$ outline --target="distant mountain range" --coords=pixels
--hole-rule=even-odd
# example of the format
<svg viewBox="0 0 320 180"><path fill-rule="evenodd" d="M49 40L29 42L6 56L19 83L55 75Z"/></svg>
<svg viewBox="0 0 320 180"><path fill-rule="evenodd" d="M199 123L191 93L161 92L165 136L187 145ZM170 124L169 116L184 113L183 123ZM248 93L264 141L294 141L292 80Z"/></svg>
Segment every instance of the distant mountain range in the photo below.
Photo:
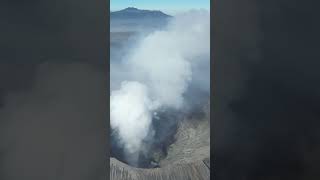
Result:
<svg viewBox="0 0 320 180"><path fill-rule="evenodd" d="M150 10L143 10L132 7L128 7L128 8L122 10L116 11L111 12L110 15L111 18L118 18L122 19L123 18L127 19L130 18L134 19L145 18L169 18L173 16L171 16L166 14L160 11Z"/></svg>

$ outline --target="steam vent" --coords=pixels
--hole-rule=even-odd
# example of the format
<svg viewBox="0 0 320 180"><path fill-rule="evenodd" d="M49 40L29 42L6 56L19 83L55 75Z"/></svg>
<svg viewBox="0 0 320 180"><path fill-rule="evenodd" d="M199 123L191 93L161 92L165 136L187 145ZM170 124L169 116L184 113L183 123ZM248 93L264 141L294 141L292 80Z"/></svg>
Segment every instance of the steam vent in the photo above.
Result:
<svg viewBox="0 0 320 180"><path fill-rule="evenodd" d="M198 119L190 119L182 121L179 125L178 131L175 136L176 140L169 148L168 155L164 159L160 161L160 168L145 169L132 167L113 158L110 159L110 179L113 180L210 180L210 116L209 105L205 107L206 114L204 118Z"/></svg>

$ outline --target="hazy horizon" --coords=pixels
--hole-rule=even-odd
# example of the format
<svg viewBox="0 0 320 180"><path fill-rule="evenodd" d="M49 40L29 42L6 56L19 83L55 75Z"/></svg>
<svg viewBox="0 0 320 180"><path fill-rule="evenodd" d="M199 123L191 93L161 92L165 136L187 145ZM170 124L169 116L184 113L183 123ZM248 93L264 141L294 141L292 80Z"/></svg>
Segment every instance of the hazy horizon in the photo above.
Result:
<svg viewBox="0 0 320 180"><path fill-rule="evenodd" d="M196 10L203 9L210 11L210 0L196 0L198 1L190 0L177 0L173 1L165 0L158 1L160 0L134 0L136 1L128 0L111 0L110 5L110 11L116 11L124 9L128 7L134 7L139 9L152 10L159 10L170 15L174 15L179 13L188 11L196 9Z"/></svg>

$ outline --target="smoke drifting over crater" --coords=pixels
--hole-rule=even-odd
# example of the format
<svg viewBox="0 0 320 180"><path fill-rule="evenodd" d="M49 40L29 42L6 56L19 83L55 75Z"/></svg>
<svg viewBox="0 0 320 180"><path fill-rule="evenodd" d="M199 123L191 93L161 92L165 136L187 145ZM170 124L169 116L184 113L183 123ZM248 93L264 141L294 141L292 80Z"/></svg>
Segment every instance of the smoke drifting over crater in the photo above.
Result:
<svg viewBox="0 0 320 180"><path fill-rule="evenodd" d="M169 21L168 25L164 29L152 32L137 41L120 62L115 63L111 63L111 70L114 66L117 71L111 71L111 81L118 82L114 89L111 89L110 102L111 127L116 131L126 155L131 155L129 164L136 165L140 151L146 151L140 147L147 148L143 145L145 138L152 139L154 132L152 125L152 121L159 109L166 108L180 110L188 106L186 95L192 85L194 89L205 89L209 94L209 76L203 76L207 74L193 72L205 72L209 73L210 69L209 65L210 55L210 14L206 11L192 11L178 15ZM202 75L202 79L207 79L207 82L201 84L202 87L195 87L195 83L192 79L199 79ZM195 90L192 95L197 97ZM197 66L202 64L207 64L207 66ZM123 71L124 73L120 75L118 71ZM206 67L200 71L199 67ZM131 157L136 155L136 159Z"/></svg>
<svg viewBox="0 0 320 180"><path fill-rule="evenodd" d="M141 140L147 136L147 131L151 124L151 115L150 111L152 108L151 102L147 94L147 90L145 86L137 82L124 82L120 90L112 92L111 98L111 102L110 106L112 110L111 119L111 124L113 128L117 128L119 135L123 141L125 147L129 153L133 153L139 151L141 144Z"/></svg>

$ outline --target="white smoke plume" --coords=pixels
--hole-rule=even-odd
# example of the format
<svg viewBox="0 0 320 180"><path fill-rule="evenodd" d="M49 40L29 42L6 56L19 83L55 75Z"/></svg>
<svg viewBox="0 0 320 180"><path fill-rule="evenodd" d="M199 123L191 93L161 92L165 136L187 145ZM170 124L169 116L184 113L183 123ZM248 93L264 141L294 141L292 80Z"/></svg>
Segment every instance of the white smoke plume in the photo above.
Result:
<svg viewBox="0 0 320 180"><path fill-rule="evenodd" d="M124 60L122 66L128 73L127 79L124 79L119 90L114 90L111 94L110 100L111 106L111 127L117 131L125 150L129 153L139 152L142 143L152 129L151 125L152 119L152 112L161 107L166 107L178 109L182 108L184 104L184 95L193 76L192 65L198 63L203 60L207 61L209 67L210 45L210 16L208 11L193 11L175 16L170 22L165 30L156 31L148 35L140 41Z"/></svg>
<svg viewBox="0 0 320 180"><path fill-rule="evenodd" d="M155 108L150 99L149 98L146 86L138 82L123 82L120 90L113 91L111 95L111 101L110 105L111 111L111 127L117 129L120 137L124 143L125 148L127 149L129 153L134 153L138 151L141 145L141 140L147 136L149 128L151 124L151 117L152 119L151 111Z"/></svg>

